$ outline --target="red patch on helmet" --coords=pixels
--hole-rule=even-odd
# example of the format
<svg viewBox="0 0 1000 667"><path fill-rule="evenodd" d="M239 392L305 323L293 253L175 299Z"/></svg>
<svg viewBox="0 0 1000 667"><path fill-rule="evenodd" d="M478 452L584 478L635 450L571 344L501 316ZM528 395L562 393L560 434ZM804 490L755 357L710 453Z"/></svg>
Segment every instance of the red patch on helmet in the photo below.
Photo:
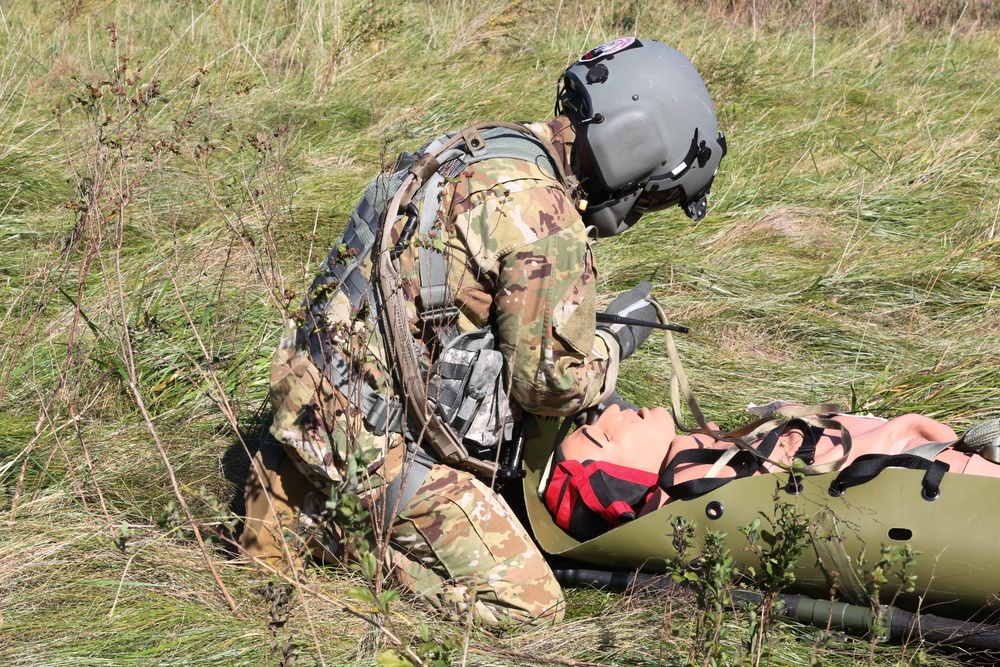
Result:
<svg viewBox="0 0 1000 667"><path fill-rule="evenodd" d="M579 62L584 63L614 54L627 48L633 45L636 41L636 37L623 37L606 43L596 47L580 57Z"/></svg>

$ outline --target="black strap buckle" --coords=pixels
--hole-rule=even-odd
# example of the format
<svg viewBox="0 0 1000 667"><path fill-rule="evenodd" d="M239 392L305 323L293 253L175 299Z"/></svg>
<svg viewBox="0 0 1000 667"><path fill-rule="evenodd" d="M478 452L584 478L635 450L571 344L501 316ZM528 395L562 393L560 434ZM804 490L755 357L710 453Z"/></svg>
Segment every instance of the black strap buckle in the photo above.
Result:
<svg viewBox="0 0 1000 667"><path fill-rule="evenodd" d="M392 401L380 394L376 394L374 401L364 417L366 423L376 436L383 436L387 431L402 432L402 422L403 408L402 404L396 401Z"/></svg>

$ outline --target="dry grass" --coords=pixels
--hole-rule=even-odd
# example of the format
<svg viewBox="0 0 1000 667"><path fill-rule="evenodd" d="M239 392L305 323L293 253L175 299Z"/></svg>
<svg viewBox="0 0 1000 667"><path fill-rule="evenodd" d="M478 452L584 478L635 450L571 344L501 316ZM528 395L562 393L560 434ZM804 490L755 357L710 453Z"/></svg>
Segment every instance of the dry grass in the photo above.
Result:
<svg viewBox="0 0 1000 667"><path fill-rule="evenodd" d="M877 20L901 21L932 29L967 29L994 25L998 18L998 9L995 0L889 0L878 2L862 0L710 0L707 4L709 14L757 27L782 29L791 26L817 24L849 28Z"/></svg>
<svg viewBox="0 0 1000 667"><path fill-rule="evenodd" d="M673 319L693 325L682 352L702 403L719 423L738 423L748 401L833 399L889 414L915 409L960 426L995 413L1000 401L997 234L1000 194L996 3L730 2L662 7L639 3L439 0L397 7L378 1L148 3L137 1L5 5L0 14L0 183L0 607L5 639L0 655L12 664L277 665L296 654L299 664L374 664L383 649L417 645L420 623L460 646L452 660L466 664L665 664L686 656L693 611L689 600L570 590L570 621L562 628L505 636L437 618L420 600L400 599L379 629L347 590L363 581L347 569L309 569L283 622L263 589L269 580L234 560L225 541L266 397L268 365L286 302L294 304L338 233L366 179L395 153L475 119L544 118L549 112L559 69L593 44L634 30L677 45L694 59L710 84L732 151L719 175L709 218L696 225L669 211L598 247L604 298L648 278ZM911 654L838 639L829 644L801 629L780 627L773 664L803 664L815 651L829 665L906 663ZM662 403L667 369L659 342L652 342L623 370L622 392L641 403ZM109 83L124 54L130 79L143 59L142 86L159 79L161 95L145 107L113 92ZM84 106L81 81L101 89L101 98ZM747 627L734 619L730 641L734 650ZM118 43L110 45L109 23L117 24Z"/></svg>

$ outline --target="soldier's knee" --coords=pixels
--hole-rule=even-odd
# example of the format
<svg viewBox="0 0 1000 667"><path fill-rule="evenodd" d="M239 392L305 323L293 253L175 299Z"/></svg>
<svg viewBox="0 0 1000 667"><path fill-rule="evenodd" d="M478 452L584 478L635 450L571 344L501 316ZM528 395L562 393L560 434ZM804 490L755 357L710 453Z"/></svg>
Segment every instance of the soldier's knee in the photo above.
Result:
<svg viewBox="0 0 1000 667"><path fill-rule="evenodd" d="M525 578L510 586L497 588L495 604L502 616L523 627L539 627L552 625L562 621L565 609L565 599L558 583L546 566L535 578Z"/></svg>
<svg viewBox="0 0 1000 667"><path fill-rule="evenodd" d="M479 591L472 587L457 584L453 582L445 584L434 596L424 593L424 597L434 606L439 608L454 620L459 621L471 615L479 623L486 627L496 629L502 628L514 631L554 625L562 621L565 609L564 597L555 582L539 581L534 583L538 590L532 591L524 587L524 595L513 594L513 591L495 590Z"/></svg>
<svg viewBox="0 0 1000 667"><path fill-rule="evenodd" d="M506 609L501 612L502 617L514 623L516 627L523 628L545 627L560 623L563 619L565 610L565 600L561 592L556 595L532 600L529 604L519 601L516 607Z"/></svg>

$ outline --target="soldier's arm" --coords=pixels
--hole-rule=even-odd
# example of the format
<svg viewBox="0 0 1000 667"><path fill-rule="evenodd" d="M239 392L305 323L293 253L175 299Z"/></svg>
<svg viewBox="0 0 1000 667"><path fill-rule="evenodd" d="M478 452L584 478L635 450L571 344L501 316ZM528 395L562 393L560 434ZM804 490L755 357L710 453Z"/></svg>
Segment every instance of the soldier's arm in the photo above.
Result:
<svg viewBox="0 0 1000 667"><path fill-rule="evenodd" d="M508 363L512 397L529 412L544 415L568 415L597 405L613 388L617 365L617 346L610 337L595 331L596 271L583 223L577 219L560 229L516 248L503 257L498 277L495 301L501 349Z"/></svg>

